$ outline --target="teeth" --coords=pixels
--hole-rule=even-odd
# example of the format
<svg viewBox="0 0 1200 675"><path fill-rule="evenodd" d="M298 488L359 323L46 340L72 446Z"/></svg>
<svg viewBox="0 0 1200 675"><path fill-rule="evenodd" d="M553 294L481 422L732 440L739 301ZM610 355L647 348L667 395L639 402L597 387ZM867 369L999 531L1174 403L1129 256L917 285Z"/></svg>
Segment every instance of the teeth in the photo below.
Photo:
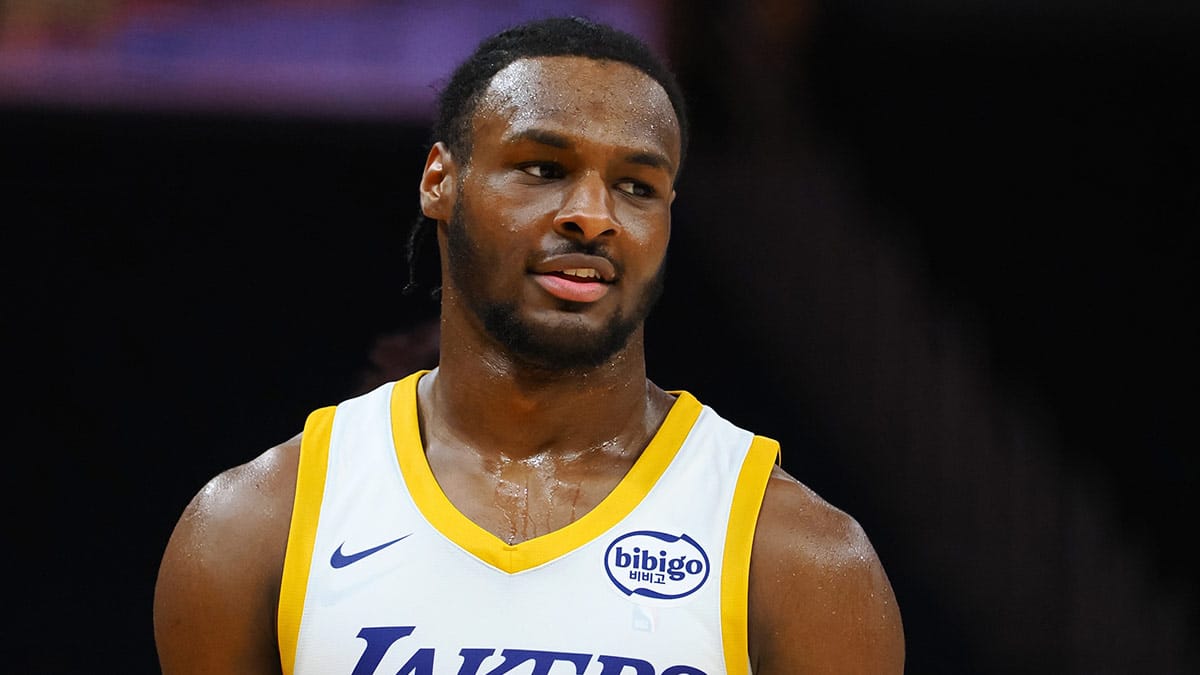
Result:
<svg viewBox="0 0 1200 675"><path fill-rule="evenodd" d="M575 277L587 279L595 279L600 277L599 273L597 270L590 268L577 268L575 269L570 269L562 270L562 274Z"/></svg>

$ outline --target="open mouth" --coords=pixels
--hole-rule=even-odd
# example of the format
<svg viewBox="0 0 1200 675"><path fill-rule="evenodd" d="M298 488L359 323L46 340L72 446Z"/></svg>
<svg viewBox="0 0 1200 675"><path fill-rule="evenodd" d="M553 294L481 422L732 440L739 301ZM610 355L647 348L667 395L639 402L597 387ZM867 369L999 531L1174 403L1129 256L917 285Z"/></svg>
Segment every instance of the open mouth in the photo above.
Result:
<svg viewBox="0 0 1200 675"><path fill-rule="evenodd" d="M534 278L541 287L552 296L561 300L577 303L590 303L598 301L608 293L611 287L611 282L606 282L597 270L589 268L572 268L563 270L556 270L535 274Z"/></svg>
<svg viewBox="0 0 1200 675"><path fill-rule="evenodd" d="M577 303L589 303L601 300L614 286L618 277L617 269L611 260L603 256L572 252L563 254L549 256L533 264L530 270L535 281L550 295L561 300Z"/></svg>
<svg viewBox="0 0 1200 675"><path fill-rule="evenodd" d="M583 281L589 281L604 282L599 271L593 268L574 268L559 271L553 274L572 279L577 279Z"/></svg>

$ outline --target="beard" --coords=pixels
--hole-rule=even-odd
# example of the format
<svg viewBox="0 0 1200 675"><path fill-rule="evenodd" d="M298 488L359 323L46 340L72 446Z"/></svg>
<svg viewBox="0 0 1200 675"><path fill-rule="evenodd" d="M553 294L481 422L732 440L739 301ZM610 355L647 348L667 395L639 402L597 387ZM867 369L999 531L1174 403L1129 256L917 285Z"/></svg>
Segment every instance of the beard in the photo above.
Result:
<svg viewBox="0 0 1200 675"><path fill-rule="evenodd" d="M519 313L517 302L491 300L485 296L487 266L477 243L470 235L461 197L456 203L447 230L447 248L449 273L469 309L476 315L487 334L507 350L515 360L532 369L553 372L575 372L591 370L610 362L625 347L636 330L641 327L664 290L665 259L644 289L630 314L619 311L599 330L588 328L581 322L565 320L556 325L547 325L530 321ZM568 241L556 254L576 252L602 256L600 247ZM559 309L566 313L583 311L586 304L559 300Z"/></svg>

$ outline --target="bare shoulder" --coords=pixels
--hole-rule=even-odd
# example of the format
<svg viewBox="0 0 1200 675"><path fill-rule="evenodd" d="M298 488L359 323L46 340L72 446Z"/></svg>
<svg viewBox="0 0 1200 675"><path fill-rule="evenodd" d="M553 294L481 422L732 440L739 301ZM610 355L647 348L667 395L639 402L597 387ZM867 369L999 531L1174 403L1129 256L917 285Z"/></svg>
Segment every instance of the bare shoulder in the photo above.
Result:
<svg viewBox="0 0 1200 675"><path fill-rule="evenodd" d="M223 471L204 485L186 506L175 527L164 552L155 588L154 619L155 640L164 674L203 673L201 672L278 673L280 669L275 630L275 613L290 520L299 452L299 435L244 464Z"/></svg>
<svg viewBox="0 0 1200 675"><path fill-rule="evenodd" d="M756 675L819 673L903 673L904 639L900 613L888 577L865 531L853 517L829 504L817 494L776 466L768 483L755 534L750 573L750 649Z"/></svg>

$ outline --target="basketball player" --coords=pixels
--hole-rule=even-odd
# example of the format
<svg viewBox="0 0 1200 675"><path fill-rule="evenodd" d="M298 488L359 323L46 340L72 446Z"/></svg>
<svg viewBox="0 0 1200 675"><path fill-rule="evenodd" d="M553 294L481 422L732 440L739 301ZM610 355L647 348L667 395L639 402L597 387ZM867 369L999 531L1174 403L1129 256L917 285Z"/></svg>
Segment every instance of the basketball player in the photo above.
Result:
<svg viewBox="0 0 1200 675"><path fill-rule="evenodd" d="M556 19L523 25L485 41L455 74L440 98L441 112L419 185L420 209L434 229L442 279L439 365L310 415L300 435L216 477L188 504L166 548L156 588L154 623L160 662L167 675L249 673L433 675L901 674L905 657L901 618L882 565L859 524L779 469L777 443L735 427L685 391L664 391L646 378L643 323L661 288L674 183L685 153L687 126L683 102L673 76L632 36L579 19Z"/></svg>

